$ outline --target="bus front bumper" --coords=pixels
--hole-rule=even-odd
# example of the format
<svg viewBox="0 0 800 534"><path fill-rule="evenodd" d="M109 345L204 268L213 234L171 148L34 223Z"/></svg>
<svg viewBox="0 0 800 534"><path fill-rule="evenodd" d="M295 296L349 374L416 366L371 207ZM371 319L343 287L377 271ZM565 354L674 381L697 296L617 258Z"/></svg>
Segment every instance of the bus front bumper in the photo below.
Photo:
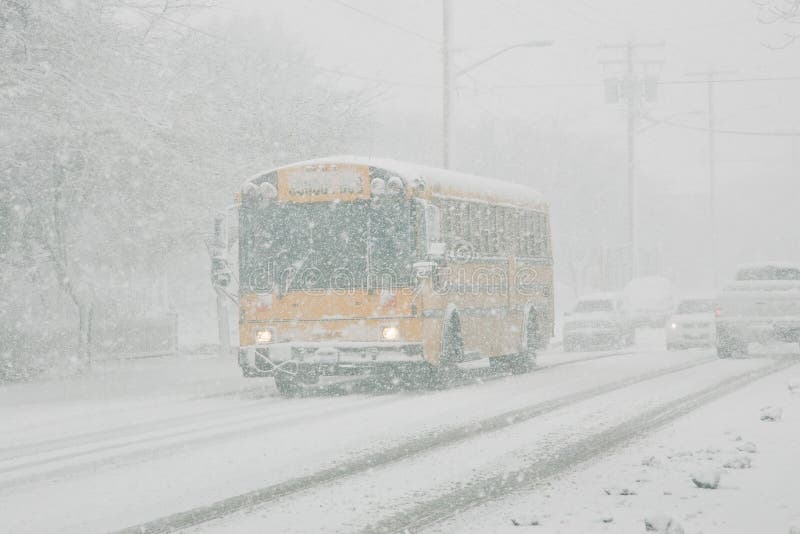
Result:
<svg viewBox="0 0 800 534"><path fill-rule="evenodd" d="M310 371L320 375L333 376L357 375L370 372L383 367L401 367L418 365L424 363L422 342L284 342L264 345L241 347L239 353L239 364L248 376L274 376L280 373L296 374L299 370Z"/></svg>

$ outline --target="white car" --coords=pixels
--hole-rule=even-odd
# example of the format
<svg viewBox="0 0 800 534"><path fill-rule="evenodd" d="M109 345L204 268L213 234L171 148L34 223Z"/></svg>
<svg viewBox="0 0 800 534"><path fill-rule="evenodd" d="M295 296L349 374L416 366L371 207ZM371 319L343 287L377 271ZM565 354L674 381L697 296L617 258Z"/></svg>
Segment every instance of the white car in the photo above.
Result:
<svg viewBox="0 0 800 534"><path fill-rule="evenodd" d="M564 350L570 352L592 348L615 348L633 344L635 340L635 330L624 308L622 295L613 293L598 293L584 296L578 300L573 313L566 315L563 336Z"/></svg>
<svg viewBox="0 0 800 534"><path fill-rule="evenodd" d="M701 298L688 298L680 301L674 312L670 317L666 326L666 346L668 350L675 350L696 347L714 346L716 342L715 305L713 299Z"/></svg>
<svg viewBox="0 0 800 534"><path fill-rule="evenodd" d="M623 292L625 300L625 305L635 326L648 326L654 328L662 328L665 324L674 307L673 292L673 286L668 279L658 276L646 276L631 280L625 287Z"/></svg>
<svg viewBox="0 0 800 534"><path fill-rule="evenodd" d="M747 354L749 342L757 342L763 344L773 341L800 343L800 263L771 262L742 265L738 269L734 280L725 285L717 298L716 320L718 357L724 358Z"/></svg>

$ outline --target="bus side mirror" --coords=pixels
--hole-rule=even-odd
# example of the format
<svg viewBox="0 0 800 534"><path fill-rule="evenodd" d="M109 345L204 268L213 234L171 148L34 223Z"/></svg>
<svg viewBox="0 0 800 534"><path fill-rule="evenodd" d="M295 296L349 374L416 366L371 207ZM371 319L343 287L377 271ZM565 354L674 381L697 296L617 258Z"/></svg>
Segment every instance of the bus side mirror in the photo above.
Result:
<svg viewBox="0 0 800 534"><path fill-rule="evenodd" d="M431 259L435 259L439 260L444 259L446 251L446 246L444 242L427 242L427 254Z"/></svg>
<svg viewBox="0 0 800 534"><path fill-rule="evenodd" d="M226 287L230 284L231 278L230 270L227 261L223 258L218 256L212 257L211 275L212 285L215 287Z"/></svg>

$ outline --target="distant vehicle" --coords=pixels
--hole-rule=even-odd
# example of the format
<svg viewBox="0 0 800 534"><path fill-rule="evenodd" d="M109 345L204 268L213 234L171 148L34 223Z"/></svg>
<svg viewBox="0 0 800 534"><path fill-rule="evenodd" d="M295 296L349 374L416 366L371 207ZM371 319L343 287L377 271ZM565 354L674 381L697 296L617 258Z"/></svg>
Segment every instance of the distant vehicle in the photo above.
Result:
<svg viewBox="0 0 800 534"><path fill-rule="evenodd" d="M773 262L742 265L738 268L735 279L724 287L717 299L718 305L716 311L717 351L719 357L724 358L748 353L748 343L753 342L765 343L771 341L796 342L800 341L800 263Z"/></svg>
<svg viewBox="0 0 800 534"><path fill-rule="evenodd" d="M383 374L405 381L424 382L450 368L484 361L488 365L522 373L532 367L536 349L545 345L553 333L553 278L548 205L536 191L520 185L397 161L343 156L297 163L258 174L242 185L239 213L239 239L240 365L245 376L273 376L281 393L291 394L304 385L317 383L320 376Z"/></svg>
<svg viewBox="0 0 800 534"><path fill-rule="evenodd" d="M660 328L664 326L674 307L673 286L668 279L658 276L649 276L632 279L624 288L625 305L635 326L649 326L655 328Z"/></svg>
<svg viewBox="0 0 800 534"><path fill-rule="evenodd" d="M702 298L688 298L680 301L667 323L665 330L666 346L668 350L675 350L696 347L714 346L716 338L715 318L714 314L715 304L712 299Z"/></svg>
<svg viewBox="0 0 800 534"><path fill-rule="evenodd" d="M563 337L564 351L571 352L595 348L616 348L625 345L632 345L635 341L635 329L626 312L622 295L614 293L597 293L587 295L578 299L573 313L567 315L564 326Z"/></svg>

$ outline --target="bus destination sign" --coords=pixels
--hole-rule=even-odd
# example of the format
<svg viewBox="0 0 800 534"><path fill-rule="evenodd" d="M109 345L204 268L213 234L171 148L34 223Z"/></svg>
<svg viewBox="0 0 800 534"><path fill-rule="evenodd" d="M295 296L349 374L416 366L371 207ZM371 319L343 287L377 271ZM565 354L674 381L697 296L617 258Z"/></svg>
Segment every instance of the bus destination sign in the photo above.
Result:
<svg viewBox="0 0 800 534"><path fill-rule="evenodd" d="M364 177L354 168L339 168L331 170L321 170L307 171L287 176L287 183L288 193L292 196L325 196L352 195L362 193L364 188Z"/></svg>

